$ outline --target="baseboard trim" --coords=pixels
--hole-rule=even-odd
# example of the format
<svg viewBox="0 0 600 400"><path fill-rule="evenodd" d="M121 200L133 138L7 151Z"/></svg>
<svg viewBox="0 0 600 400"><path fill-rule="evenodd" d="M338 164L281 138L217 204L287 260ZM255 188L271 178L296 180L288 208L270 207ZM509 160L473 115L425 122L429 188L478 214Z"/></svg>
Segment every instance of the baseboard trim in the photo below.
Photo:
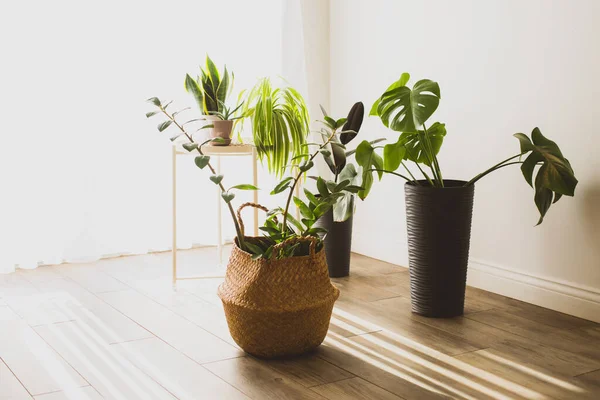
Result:
<svg viewBox="0 0 600 400"><path fill-rule="evenodd" d="M471 259L469 263L467 284L488 291L575 316L600 323L600 290L557 280L552 280L502 267L492 265L488 263Z"/></svg>
<svg viewBox="0 0 600 400"><path fill-rule="evenodd" d="M471 258L469 263L467 284L471 286L536 305L585 319L600 323L600 290L568 282L550 279L524 273L505 267L496 266L484 261ZM372 235L367 235L354 231L352 251L361 254L404 267L408 267L408 252L407 244L399 240L393 241L387 240L383 241Z"/></svg>

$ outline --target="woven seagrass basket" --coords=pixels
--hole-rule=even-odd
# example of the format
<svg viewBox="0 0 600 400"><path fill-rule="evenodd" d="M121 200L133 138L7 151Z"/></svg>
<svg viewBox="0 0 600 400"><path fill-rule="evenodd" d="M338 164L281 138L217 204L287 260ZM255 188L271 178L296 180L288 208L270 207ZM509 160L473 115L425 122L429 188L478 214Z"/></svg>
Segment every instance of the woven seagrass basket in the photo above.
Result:
<svg viewBox="0 0 600 400"><path fill-rule="evenodd" d="M267 260L263 259L252 260L251 254L244 252L235 243L230 257L224 282L218 289L218 295L222 300L231 336L242 349L252 355L268 358L302 354L320 345L327 333L334 303L339 295L339 291L330 281L324 250L315 253L316 238L308 237L297 237L276 246L273 251L278 252L284 245L304 241L310 242L309 255ZM244 207L250 206L266 210L263 206L252 203L244 203L238 211L238 219L243 230L240 213Z"/></svg>

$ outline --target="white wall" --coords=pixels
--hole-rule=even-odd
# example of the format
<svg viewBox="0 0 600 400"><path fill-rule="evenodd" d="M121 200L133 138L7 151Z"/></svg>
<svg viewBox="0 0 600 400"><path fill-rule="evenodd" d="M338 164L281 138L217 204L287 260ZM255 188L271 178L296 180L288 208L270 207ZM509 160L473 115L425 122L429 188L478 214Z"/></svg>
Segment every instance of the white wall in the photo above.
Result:
<svg viewBox="0 0 600 400"><path fill-rule="evenodd" d="M412 82L426 77L440 82L442 101L433 118L447 124L448 134L439 158L445 177L468 179L499 161L519 152L518 142L511 135L517 132L529 133L537 125L546 136L556 141L570 160L580 182L574 198L564 198L552 207L542 225L534 228L538 215L533 200L533 191L524 181L518 168L499 171L479 182L476 187L469 279L470 284L547 307L600 321L600 135L598 127L600 52L600 1L564 1L520 0L482 1L472 0L436 1L330 0L331 107L335 113L345 113L354 101L362 100L369 107L385 88L405 71L412 73ZM403 181L386 176L365 203L359 204L355 222L354 250L373 257L407 266ZM395 140L397 135L385 129L378 119L370 117L363 126L363 138L387 137Z"/></svg>

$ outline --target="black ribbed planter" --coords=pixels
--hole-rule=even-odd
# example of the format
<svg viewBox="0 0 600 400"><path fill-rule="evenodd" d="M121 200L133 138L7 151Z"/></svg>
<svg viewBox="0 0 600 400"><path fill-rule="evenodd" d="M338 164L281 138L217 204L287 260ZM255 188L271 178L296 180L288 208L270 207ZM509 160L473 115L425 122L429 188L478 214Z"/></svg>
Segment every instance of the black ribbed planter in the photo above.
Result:
<svg viewBox="0 0 600 400"><path fill-rule="evenodd" d="M412 312L429 317L455 317L463 314L468 260L474 191L474 186L463 187L466 181L444 180L444 188L435 188L420 180L420 186L407 183L405 187L411 298Z"/></svg>
<svg viewBox="0 0 600 400"><path fill-rule="evenodd" d="M353 217L351 216L348 220L341 222L334 222L333 217L333 211L330 210L315 222L315 226L321 227L329 230L324 241L326 256L330 277L344 277L349 275L350 267L352 228Z"/></svg>

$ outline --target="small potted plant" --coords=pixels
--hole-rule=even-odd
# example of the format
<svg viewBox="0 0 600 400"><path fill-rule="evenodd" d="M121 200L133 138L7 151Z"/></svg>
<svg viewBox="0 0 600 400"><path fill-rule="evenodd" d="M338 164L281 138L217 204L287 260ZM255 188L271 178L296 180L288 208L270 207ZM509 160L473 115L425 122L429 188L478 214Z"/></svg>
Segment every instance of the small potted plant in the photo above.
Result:
<svg viewBox="0 0 600 400"><path fill-rule="evenodd" d="M405 189L412 312L427 316L436 317L451 317L463 314L474 191L474 184L492 172L511 165L519 165L527 183L535 189L534 201L540 213L538 224L542 223L543 219L551 205L565 196L573 196L578 181L569 162L563 155L557 144L544 136L538 128L533 129L531 138L521 133L513 134L520 141L520 149L518 153L498 163L467 181L443 178L437 155L446 135L445 124L437 122L426 126L427 122L437 108L441 97L438 83L427 79L416 82L412 89L407 86L410 76L405 72L399 80L393 83L373 105L370 114L378 116L386 127L400 133L397 142L384 147L383 167L375 165L371 167L365 158L373 151L367 147L357 149L356 159L367 171L391 174L406 180ZM411 162L422 175L423 179L416 179L406 163Z"/></svg>
<svg viewBox="0 0 600 400"><path fill-rule="evenodd" d="M234 74L228 72L226 65L221 73L213 62L207 54L205 67L200 69L200 74L195 79L187 73L186 75L184 85L186 91L193 95L199 110L203 117L189 121L187 122L206 120L210 123L197 130L204 129L210 129L208 137L221 137L225 139L225 142L219 141L219 145L227 145L231 142L230 137L233 123L226 121L232 121L231 117L240 107L236 107L233 111L227 109L226 102L227 98L232 92L234 80Z"/></svg>
<svg viewBox="0 0 600 400"><path fill-rule="evenodd" d="M333 134L311 154L306 154L300 163L286 167L283 175L288 175L273 190L274 194L287 192L285 206L269 210L255 203L243 203L236 213L232 205L237 190L259 190L251 184L241 184L227 188L224 184L224 176L217 174L211 163L210 157L202 152L203 144L222 141L221 137L210 139L202 143L195 142L184 126L177 121L176 114L166 110L159 98L150 98L150 102L158 108L148 116L162 114L169 125L173 124L188 141L182 146L189 151L196 151L195 164L201 169L210 171L210 180L220 188L223 201L227 204L236 232L232 253L227 268L225 281L219 288L218 293L223 303L231 335L238 345L248 353L263 357L274 357L298 354L311 350L323 341L327 332L334 302L339 297L339 290L332 285L329 278L322 240L319 236L325 230L314 226L317 219L329 211L335 202L347 192L357 193L360 189L346 180L334 185L321 178L317 179L318 194L307 191L308 203L294 196L295 186L314 165L313 159L333 140ZM261 230L264 236L250 237L245 235L241 211L249 205L267 212L267 219ZM299 222L288 212L292 201L299 207L304 218ZM308 129L297 133L305 137L308 133Z"/></svg>
<svg viewBox="0 0 600 400"><path fill-rule="evenodd" d="M356 150L347 150L346 145L356 138L361 128L364 116L364 106L362 102L357 102L351 108L346 118L335 119L329 116L325 109L321 107L323 114L323 127L320 133L324 142L332 137L330 144L319 152L333 175L331 186L333 187L341 182L348 180L351 184L361 188L358 193L364 201L371 186L367 181L367 188L362 186L358 170L354 164L347 160L355 154ZM324 237L325 246L330 277L344 277L349 275L350 269L351 246L353 217L355 210L355 201L356 193L346 192L343 197L339 198L330 210L317 221L317 226L327 229L327 233ZM373 153L373 157L378 160L382 160L379 154ZM379 139L367 143L372 145L385 139ZM372 174L366 174L368 181ZM364 146L361 142L360 146Z"/></svg>

